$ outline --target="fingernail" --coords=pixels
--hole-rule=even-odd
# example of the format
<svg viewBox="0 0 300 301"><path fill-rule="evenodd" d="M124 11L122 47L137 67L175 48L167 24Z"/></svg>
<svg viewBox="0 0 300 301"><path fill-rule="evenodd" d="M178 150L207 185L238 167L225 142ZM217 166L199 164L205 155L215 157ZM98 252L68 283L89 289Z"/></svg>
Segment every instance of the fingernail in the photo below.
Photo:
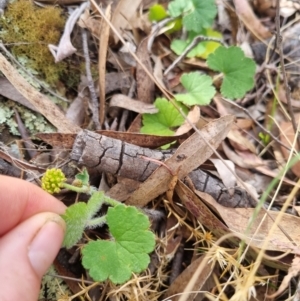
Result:
<svg viewBox="0 0 300 301"><path fill-rule="evenodd" d="M39 277L42 277L46 272L54 260L61 246L63 240L65 228L63 220L57 215L57 218L47 221L38 232L35 236L30 245L28 253L29 260L34 270Z"/></svg>

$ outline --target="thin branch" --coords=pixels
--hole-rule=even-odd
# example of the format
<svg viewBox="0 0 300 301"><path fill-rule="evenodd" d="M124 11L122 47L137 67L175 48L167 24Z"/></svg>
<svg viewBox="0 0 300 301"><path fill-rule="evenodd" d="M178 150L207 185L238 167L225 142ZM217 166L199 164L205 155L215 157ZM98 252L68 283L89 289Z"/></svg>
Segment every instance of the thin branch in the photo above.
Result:
<svg viewBox="0 0 300 301"><path fill-rule="evenodd" d="M94 82L92 77L91 70L89 53L88 44L87 32L86 29L82 29L82 35L83 51L85 60L86 72L87 79L88 83L88 87L90 92L92 109L92 118L95 126L97 130L101 129L101 126L99 120L99 113L98 106L99 108L98 101L96 91L94 86Z"/></svg>
<svg viewBox="0 0 300 301"><path fill-rule="evenodd" d="M181 55L177 57L177 59L165 70L164 75L165 76L179 63L184 59L189 52L201 42L204 41L210 41L217 42L223 45L225 45L225 43L220 39L198 35L193 40L186 48Z"/></svg>

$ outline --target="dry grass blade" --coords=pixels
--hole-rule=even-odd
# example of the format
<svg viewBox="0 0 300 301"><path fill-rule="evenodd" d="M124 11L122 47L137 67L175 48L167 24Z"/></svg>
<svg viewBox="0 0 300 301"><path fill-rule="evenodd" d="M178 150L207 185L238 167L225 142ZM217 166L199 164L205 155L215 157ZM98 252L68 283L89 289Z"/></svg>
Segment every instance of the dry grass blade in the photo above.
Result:
<svg viewBox="0 0 300 301"><path fill-rule="evenodd" d="M110 28L109 24L106 22L102 22L101 26L102 28L99 43L98 63L99 73L99 95L100 101L99 112L100 124L103 125L105 118L105 81L106 67L106 63L108 44ZM106 9L105 14L106 18L110 20L111 14L111 5L109 4Z"/></svg>

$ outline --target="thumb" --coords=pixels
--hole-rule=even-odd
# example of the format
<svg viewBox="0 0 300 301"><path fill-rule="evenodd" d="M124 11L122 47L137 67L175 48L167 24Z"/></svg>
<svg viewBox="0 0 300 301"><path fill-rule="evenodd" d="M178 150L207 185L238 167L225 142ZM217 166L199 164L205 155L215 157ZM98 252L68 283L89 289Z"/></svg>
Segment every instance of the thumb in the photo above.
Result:
<svg viewBox="0 0 300 301"><path fill-rule="evenodd" d="M64 222L59 215L52 213L40 213L31 217L20 224L0 238L0 300L16 300L33 301L37 300L40 288L41 279L43 275L47 270L55 258L61 246L63 239L65 228Z"/></svg>

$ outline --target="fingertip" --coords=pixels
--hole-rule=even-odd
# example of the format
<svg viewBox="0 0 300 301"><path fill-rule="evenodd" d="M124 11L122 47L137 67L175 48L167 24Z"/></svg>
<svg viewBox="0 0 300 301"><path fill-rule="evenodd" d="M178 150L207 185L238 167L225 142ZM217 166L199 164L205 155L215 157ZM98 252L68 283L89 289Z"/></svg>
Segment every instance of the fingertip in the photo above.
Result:
<svg viewBox="0 0 300 301"><path fill-rule="evenodd" d="M37 275L41 277L44 275L54 260L61 246L63 239L65 231L65 224L60 216L53 216L53 218L49 219L42 227L35 236L31 242L28 249L28 257L32 267Z"/></svg>
<svg viewBox="0 0 300 301"><path fill-rule="evenodd" d="M65 229L65 224L62 218L58 214L47 212L37 214L24 221L0 238L0 281L1 285L0 296L0 300L18 300L29 301L36 300L39 292L41 279L44 274L54 260L61 246L63 240Z"/></svg>
<svg viewBox="0 0 300 301"><path fill-rule="evenodd" d="M41 188L23 180L5 176L0 176L0 191L5 192L1 194L0 199L1 204L0 217L0 237L19 223L40 212L53 212L59 214L63 214L66 208L64 204L53 196L45 192Z"/></svg>

